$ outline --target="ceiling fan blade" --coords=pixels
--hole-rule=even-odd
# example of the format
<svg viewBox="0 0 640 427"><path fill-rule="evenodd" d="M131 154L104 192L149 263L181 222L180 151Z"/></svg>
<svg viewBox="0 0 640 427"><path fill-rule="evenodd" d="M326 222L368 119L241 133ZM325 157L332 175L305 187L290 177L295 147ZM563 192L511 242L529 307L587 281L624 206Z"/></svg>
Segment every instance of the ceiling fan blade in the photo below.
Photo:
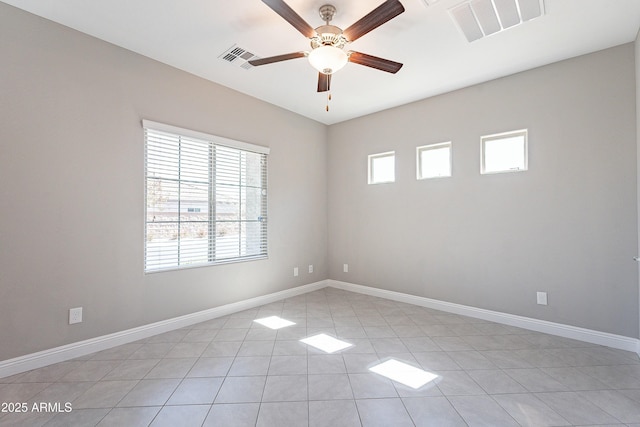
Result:
<svg viewBox="0 0 640 427"><path fill-rule="evenodd" d="M349 54L349 62L355 63L387 72L395 74L402 68L403 64L393 61L358 52L350 51Z"/></svg>
<svg viewBox="0 0 640 427"><path fill-rule="evenodd" d="M331 76L331 74L329 74L319 73L318 80L318 85L317 92L326 92L330 90Z"/></svg>
<svg viewBox="0 0 640 427"><path fill-rule="evenodd" d="M252 66L259 66L288 60L293 59L304 57L307 55L306 52L296 52L292 53L263 58L260 58L248 61Z"/></svg>
<svg viewBox="0 0 640 427"><path fill-rule="evenodd" d="M349 27L343 31L343 35L351 42L356 40L372 30L380 26L405 11L403 5L397 0L388 0Z"/></svg>
<svg viewBox="0 0 640 427"><path fill-rule="evenodd" d="M288 22L301 33L308 38L314 37L316 34L315 30L286 3L282 0L262 0L266 5Z"/></svg>

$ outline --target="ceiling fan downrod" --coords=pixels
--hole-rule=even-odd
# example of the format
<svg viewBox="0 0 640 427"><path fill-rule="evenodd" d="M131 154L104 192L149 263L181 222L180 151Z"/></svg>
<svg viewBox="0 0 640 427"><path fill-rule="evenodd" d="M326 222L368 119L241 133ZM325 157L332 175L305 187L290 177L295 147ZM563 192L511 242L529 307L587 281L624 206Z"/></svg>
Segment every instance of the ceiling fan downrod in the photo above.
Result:
<svg viewBox="0 0 640 427"><path fill-rule="evenodd" d="M328 25L335 15L337 10L336 7L330 4L326 4L322 6L321 6L319 10L319 13L322 20L325 21L326 25Z"/></svg>

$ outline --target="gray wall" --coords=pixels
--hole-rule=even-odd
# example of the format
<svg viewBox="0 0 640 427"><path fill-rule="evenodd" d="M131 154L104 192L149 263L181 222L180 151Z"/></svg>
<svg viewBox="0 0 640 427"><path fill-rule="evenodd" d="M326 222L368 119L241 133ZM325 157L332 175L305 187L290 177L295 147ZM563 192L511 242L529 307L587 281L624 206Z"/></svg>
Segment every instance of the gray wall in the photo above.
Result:
<svg viewBox="0 0 640 427"><path fill-rule="evenodd" d="M634 45L630 44L587 55L332 126L329 130L329 275L333 279L638 338L638 267L632 260L638 248ZM524 128L529 130L529 171L520 173L479 175L479 136ZM415 146L446 141L453 142L453 178L417 181L415 175ZM367 154L396 150L396 183L367 186ZM548 291L549 306L536 305L536 291ZM350 273L342 273L343 263L349 263Z"/></svg>
<svg viewBox="0 0 640 427"><path fill-rule="evenodd" d="M630 258L638 252L636 145L635 79L640 77L640 66L635 70L632 44L556 64L337 125L330 128L220 86L28 14L0 2L0 360L2 360L329 278L631 336L638 337L638 269ZM143 118L272 147L269 166L269 260L143 275ZM479 135L524 128L530 131L530 170L526 173L479 176ZM415 181L415 146L453 140L454 176L450 179ZM389 185L366 185L366 154L393 149L397 151L397 183ZM84 323L67 326L68 308L84 306ZM534 305L537 290L549 291L549 306ZM292 267L300 267L300 277L292 278ZM306 274L308 263L314 263L315 273ZM342 263L350 264L350 273L342 273Z"/></svg>
<svg viewBox="0 0 640 427"><path fill-rule="evenodd" d="M326 127L310 120L0 3L0 268L0 361L10 358L293 287L326 279ZM269 260L143 275L143 118L271 147L269 162ZM68 326L68 308L84 306L84 323ZM300 266L301 276L293 278L293 266ZM308 275L306 265L314 263L315 272Z"/></svg>
<svg viewBox="0 0 640 427"><path fill-rule="evenodd" d="M638 220L639 234L640 232L640 31L635 39L635 58L636 76L635 80L636 86L636 121L637 143L637 157L638 179L638 198L637 196L638 206L637 210L638 214ZM640 256L640 233L639 236L639 244L638 253ZM638 268L640 271L640 261L638 264ZM640 280L639 282L639 295L640 293ZM639 325L640 323L640 310L639 312Z"/></svg>

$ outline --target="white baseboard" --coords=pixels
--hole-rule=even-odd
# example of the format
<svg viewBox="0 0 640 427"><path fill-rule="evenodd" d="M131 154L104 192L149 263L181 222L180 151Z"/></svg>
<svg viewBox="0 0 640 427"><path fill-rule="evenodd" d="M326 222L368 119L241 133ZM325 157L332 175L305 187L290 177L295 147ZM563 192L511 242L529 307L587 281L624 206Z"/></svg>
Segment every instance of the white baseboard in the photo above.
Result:
<svg viewBox="0 0 640 427"><path fill-rule="evenodd" d="M80 357L159 334L256 307L324 288L328 286L340 289L387 299L494 322L610 347L640 353L640 340L613 334L488 310L452 303L381 289L333 280L324 280L318 282L241 301L178 317L99 337L94 338L7 360L0 361L0 378L9 376Z"/></svg>
<svg viewBox="0 0 640 427"><path fill-rule="evenodd" d="M640 355L640 340L628 337L557 323L504 313L452 303L371 287L333 280L328 280L328 286L340 289L420 306L447 312L471 317L525 329L610 347L623 350L635 352Z"/></svg>
<svg viewBox="0 0 640 427"><path fill-rule="evenodd" d="M0 378L9 376L79 357L125 344L166 332L193 325L205 321L220 317L310 292L327 287L327 280L317 282L249 299L182 316L86 340L6 360L0 362Z"/></svg>

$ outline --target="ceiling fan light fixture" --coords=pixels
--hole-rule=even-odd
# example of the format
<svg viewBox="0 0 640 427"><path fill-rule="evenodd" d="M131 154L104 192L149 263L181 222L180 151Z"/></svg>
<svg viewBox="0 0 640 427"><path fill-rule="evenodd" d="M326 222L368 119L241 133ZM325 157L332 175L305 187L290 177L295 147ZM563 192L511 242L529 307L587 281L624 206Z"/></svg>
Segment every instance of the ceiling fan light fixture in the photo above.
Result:
<svg viewBox="0 0 640 427"><path fill-rule="evenodd" d="M326 46L321 46L312 50L308 55L308 59L310 63L315 69L324 74L332 74L343 68L348 63L348 55L344 50L333 46L328 45Z"/></svg>

